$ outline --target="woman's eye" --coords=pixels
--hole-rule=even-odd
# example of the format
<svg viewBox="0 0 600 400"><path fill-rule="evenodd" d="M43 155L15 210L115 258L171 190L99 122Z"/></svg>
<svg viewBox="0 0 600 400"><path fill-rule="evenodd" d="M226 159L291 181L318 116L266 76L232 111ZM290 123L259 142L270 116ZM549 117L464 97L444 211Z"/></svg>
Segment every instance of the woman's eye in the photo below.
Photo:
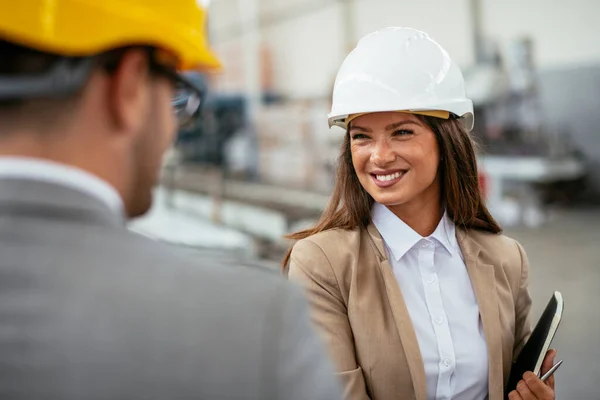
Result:
<svg viewBox="0 0 600 400"><path fill-rule="evenodd" d="M414 132L410 130L402 129L403 130L398 130L393 133L393 136L405 136L412 135Z"/></svg>
<svg viewBox="0 0 600 400"><path fill-rule="evenodd" d="M364 134L360 133L356 133L352 135L352 140L355 140L368 139L368 136Z"/></svg>

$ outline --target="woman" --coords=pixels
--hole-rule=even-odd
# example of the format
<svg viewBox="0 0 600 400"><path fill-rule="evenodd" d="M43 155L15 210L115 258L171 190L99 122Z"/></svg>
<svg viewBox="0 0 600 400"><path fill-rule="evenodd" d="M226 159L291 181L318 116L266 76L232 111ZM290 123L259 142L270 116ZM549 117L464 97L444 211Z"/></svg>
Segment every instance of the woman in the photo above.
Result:
<svg viewBox="0 0 600 400"><path fill-rule="evenodd" d="M530 304L527 257L519 244L506 236L487 210L479 188L476 158L469 132L473 125L472 102L465 97L463 76L446 52L423 32L405 28L388 28L364 37L342 65L335 83L330 124L346 128L335 188L330 205L315 227L290 236L297 241L283 262L289 278L305 285L312 305L314 322L323 334L343 382L347 399L399 400L418 399L502 400L511 364L530 334ZM530 373L508 397L512 399L554 399L554 379L544 382ZM555 351L548 352L542 371L552 367Z"/></svg>

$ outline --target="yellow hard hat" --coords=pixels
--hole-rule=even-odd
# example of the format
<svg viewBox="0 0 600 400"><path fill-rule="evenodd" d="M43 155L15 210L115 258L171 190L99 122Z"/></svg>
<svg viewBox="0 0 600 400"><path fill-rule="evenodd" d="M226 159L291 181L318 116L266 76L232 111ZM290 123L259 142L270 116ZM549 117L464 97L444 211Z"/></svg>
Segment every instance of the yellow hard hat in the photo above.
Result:
<svg viewBox="0 0 600 400"><path fill-rule="evenodd" d="M222 65L208 46L205 31L206 11L200 0L0 0L0 39L23 46L46 52L67 56L87 56L101 53L105 51L131 45L148 45L167 50L177 57L179 70L209 70L218 68Z"/></svg>

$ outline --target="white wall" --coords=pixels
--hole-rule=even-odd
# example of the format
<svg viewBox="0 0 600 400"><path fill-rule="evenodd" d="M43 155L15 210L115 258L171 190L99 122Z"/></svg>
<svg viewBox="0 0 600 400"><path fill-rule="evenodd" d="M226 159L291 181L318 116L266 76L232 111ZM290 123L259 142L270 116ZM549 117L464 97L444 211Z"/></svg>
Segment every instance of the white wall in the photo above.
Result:
<svg viewBox="0 0 600 400"><path fill-rule="evenodd" d="M597 41L600 36L600 0L529 0L525 1L511 0L483 0L483 27L489 35L499 39L501 46L504 50L508 49L510 41L524 35L529 35L534 39L535 51L535 62L541 68L557 68L600 63L600 46Z"/></svg>
<svg viewBox="0 0 600 400"><path fill-rule="evenodd" d="M273 86L278 91L293 98L309 98L326 96L333 83L336 71L344 56L342 26L340 20L341 6L339 1L321 0L322 6L313 0L256 0L260 5L262 15L287 15L297 9L302 13L304 4L316 4L316 7L305 7L309 10L298 17L270 24L263 28L260 33L262 44L268 55ZM243 42L241 36L231 37L231 28L240 22L240 14L237 6L238 0L218 0L211 6L210 15L213 47L223 60L225 68L218 80L219 89L225 91L238 91L244 87L244 60L242 50Z"/></svg>
<svg viewBox="0 0 600 400"><path fill-rule="evenodd" d="M255 0L260 3L261 13L268 15L297 9L306 11L303 16L273 24L261 30L262 40L269 53L275 88L285 95L297 98L327 97L331 90L336 72L347 51L341 1L321 0L322 8L308 12L316 0ZM600 0L526 0L482 0L483 28L485 34L498 42L505 53L508 49L511 41L527 34L534 39L536 63L541 69L595 63L600 63L600 46L595 42L600 35ZM474 62L474 53L469 0L355 0L355 17L354 26L356 39L374 30L387 26L409 26L424 30L444 46L459 65L466 67ZM220 80L220 88L227 90L241 90L243 86L243 66L240 37L224 39L224 28L240 22L237 0L214 0L211 10L211 24L215 49L223 56L227 68Z"/></svg>
<svg viewBox="0 0 600 400"><path fill-rule="evenodd" d="M361 0L356 3L356 31L359 38L369 33L387 26L406 26L425 31L446 49L450 55L459 65L466 66L471 64L474 60L474 55L471 28L471 18L468 6L470 0L420 0L416 1L404 0Z"/></svg>
<svg viewBox="0 0 600 400"><path fill-rule="evenodd" d="M273 71L276 88L293 97L318 97L327 95L334 82L336 71L344 56L343 45L343 33L339 17L341 10L340 4L336 2L328 5L318 11L280 25L276 25L264 30L264 38L270 49L274 67Z"/></svg>

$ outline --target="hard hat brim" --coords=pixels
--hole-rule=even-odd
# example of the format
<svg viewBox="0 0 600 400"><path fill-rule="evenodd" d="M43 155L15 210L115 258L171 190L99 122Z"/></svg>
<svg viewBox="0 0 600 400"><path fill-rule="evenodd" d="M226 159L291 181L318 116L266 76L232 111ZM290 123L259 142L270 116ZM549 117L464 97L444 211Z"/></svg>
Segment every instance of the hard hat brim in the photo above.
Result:
<svg viewBox="0 0 600 400"><path fill-rule="evenodd" d="M336 126L347 130L350 121L354 119L358 115L381 112L395 112L408 113L412 114L430 116L438 118L447 119L446 117L441 115L440 112L449 112L445 110L388 110L384 111L380 111L366 112L354 114L331 117L328 120L329 128ZM458 117L467 132L471 132L474 125L474 115L471 111L466 113Z"/></svg>

